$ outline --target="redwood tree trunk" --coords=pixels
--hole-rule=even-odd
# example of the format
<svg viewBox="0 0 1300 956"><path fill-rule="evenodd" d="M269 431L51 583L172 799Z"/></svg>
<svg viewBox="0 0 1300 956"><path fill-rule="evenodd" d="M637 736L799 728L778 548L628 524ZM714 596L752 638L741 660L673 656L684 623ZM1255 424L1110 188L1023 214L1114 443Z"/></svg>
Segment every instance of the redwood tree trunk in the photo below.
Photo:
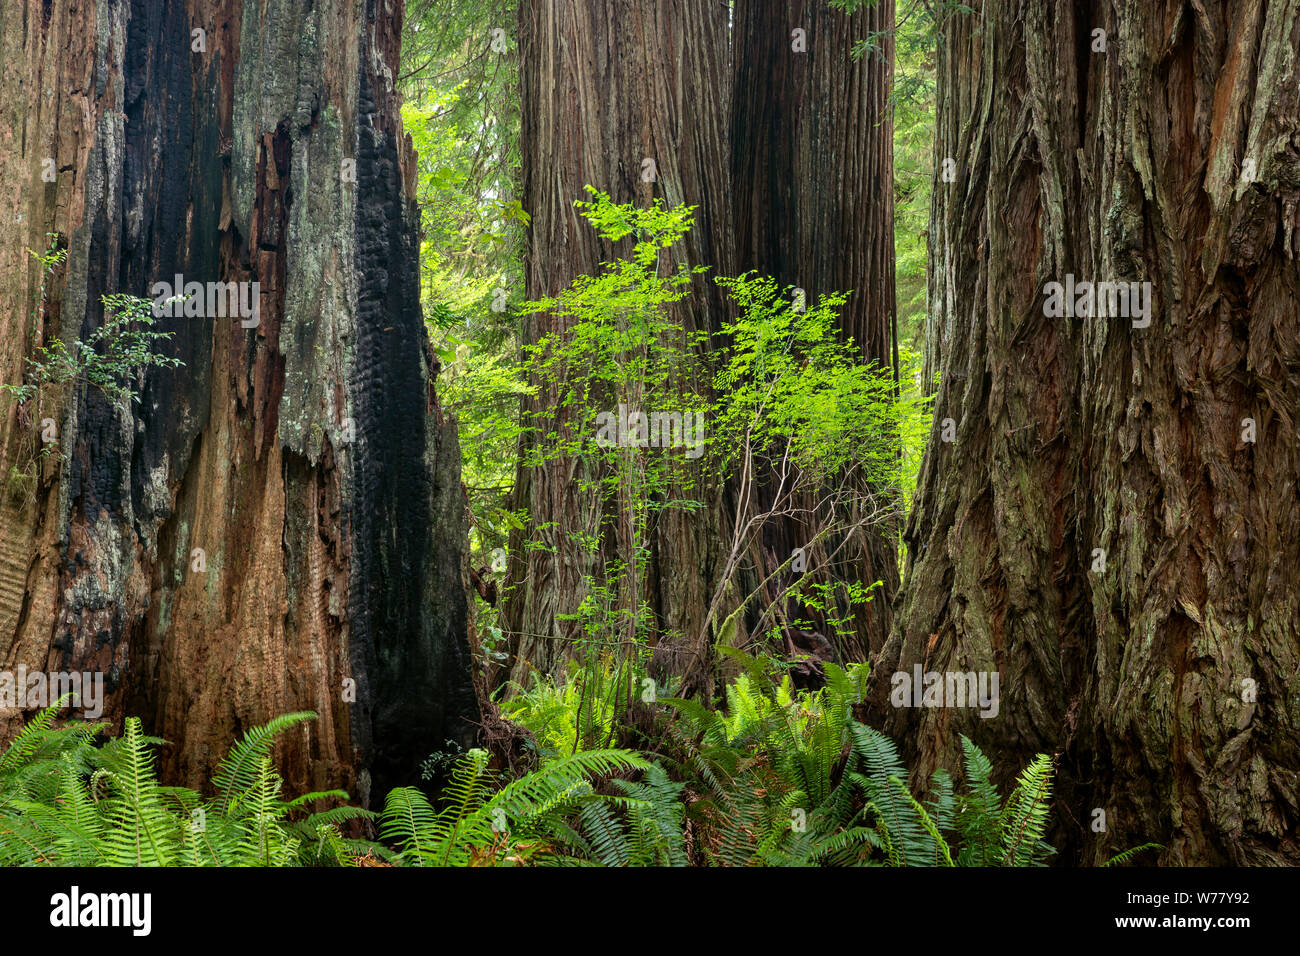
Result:
<svg viewBox="0 0 1300 956"><path fill-rule="evenodd" d="M0 367L7 382L21 381L31 340L84 338L104 319L99 295L117 291L148 297L156 281L258 281L261 320L246 330L236 318L161 318L183 369L152 369L135 383L142 399L129 409L83 387L52 406L6 409L1 438L5 468L28 468L41 417L58 422L58 453L42 462L30 496L7 495L0 511L0 657L5 668L101 671L109 678L108 716L141 715L148 731L172 741L162 763L168 779L193 785L204 778L240 732L279 713L310 708L320 717L286 740L279 761L291 787L356 786L361 797L412 777L420 760L452 739L469 743L476 712L469 676L463 580L466 523L454 426L438 410L419 305L413 154L400 124L395 90L401 3L288 0L100 0L95 4L29 0L0 10L0 47L6 59L0 151L11 228L0 241ZM70 250L37 329L29 306L40 279L24 248L44 248L50 231ZM54 159L55 182L40 179L44 158Z"/></svg>
<svg viewBox="0 0 1300 956"><path fill-rule="evenodd" d="M590 184L617 201L699 206L684 252L691 264L728 269L725 153L727 14L725 5L698 0L664 4L655 0L525 0L519 13L522 105L523 206L530 216L525 267L527 299L556 295L578 275L598 273L600 263L628 253L631 246L603 243L574 207ZM530 513L529 527L512 535L506 620L514 641L513 679L524 681L530 671L556 672L580 626L559 616L573 613L585 593L584 579L603 580L602 561L574 545L572 534L604 535L613 518L578 485L593 463L570 457L533 468L521 464L536 438L523 439L514 501ZM662 515L653 532L648 600L655 613L662 669L676 673L692 672L707 684L708 645L700 633L720 537L710 519L675 511ZM697 280L695 303L677 310L684 329L717 329L717 294L710 279ZM568 424L545 386L525 406L527 424L538 425L537 412L547 413L542 428L560 430ZM522 340L527 346L560 329L558 317L539 314L523 318ZM644 182L645 160L654 162L654 180Z"/></svg>
<svg viewBox="0 0 1300 956"><path fill-rule="evenodd" d="M894 272L892 127L888 104L893 55L894 2L881 0L848 16L822 0L741 0L736 5L731 157L738 267L774 277L781 285L802 288L809 306L826 293L852 293L841 311L840 332L858 345L861 360L889 370L897 367ZM753 557L760 581L799 548L808 548L812 578L884 583L869 604L845 612L855 619L841 650L857 661L880 649L889 630L890 603L899 585L894 522L859 532L828 562L841 543L836 537L809 549L819 522L851 523L857 516L844 508L832 514L823 510L814 521L796 518L768 521ZM771 475L759 472L758 489L764 511L771 504ZM873 37L878 49L854 60L854 46ZM813 510L811 494L799 501L800 510ZM788 575L773 583L785 587L798 575Z"/></svg>
<svg viewBox="0 0 1300 956"><path fill-rule="evenodd" d="M947 20L941 41L930 287L931 363L942 375L916 509L908 529L909 561L899 619L873 673L872 710L911 752L918 777L957 760L961 732L989 751L1006 775L1036 751L1059 753L1058 840L1066 860L1093 863L1146 840L1164 844L1163 863L1300 863L1300 744L1295 697L1286 690L1300 667L1299 581L1300 381L1300 163L1296 160L1300 7L1296 2L1143 0L1085 3L971 0L976 13ZM982 719L971 709L892 708L891 677L918 664L928 671L998 671L1002 694L997 718ZM1066 277L1151 283L1150 326L1124 318L1048 318L1044 313L1046 284ZM956 441L941 441L942 420L953 419Z"/></svg>

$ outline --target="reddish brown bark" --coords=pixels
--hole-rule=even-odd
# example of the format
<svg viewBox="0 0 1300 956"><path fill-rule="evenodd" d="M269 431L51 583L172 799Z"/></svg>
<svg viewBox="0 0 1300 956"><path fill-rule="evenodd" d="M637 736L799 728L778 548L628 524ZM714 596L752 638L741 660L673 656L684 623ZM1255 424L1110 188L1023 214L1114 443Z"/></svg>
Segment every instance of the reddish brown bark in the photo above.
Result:
<svg viewBox="0 0 1300 956"><path fill-rule="evenodd" d="M465 523L454 430L437 409L419 310L412 152L399 123L395 90L401 3L321 4L292 0L42 3L6 3L0 18L0 47L7 57L0 163L10 184L6 215L17 224L0 241L5 331L0 363L6 382L20 381L32 337L82 339L102 321L101 293L122 292L147 297L158 280L259 281L260 322L248 330L233 318L161 318L182 369L153 369L134 383L142 400L128 410L83 387L41 406L59 427L58 453L42 462L30 494L5 496L0 583L0 658L6 668L102 671L109 680L108 716L140 715L148 731L171 740L162 765L169 780L198 784L241 731L285 711L312 709L321 716L285 741L280 763L291 787L354 786L364 800L371 773L379 787L414 775L420 759L452 737L469 742L474 711L468 672L462 575ZM39 279L23 248L42 248L48 231L64 236L69 251L38 329L28 306ZM0 436L5 468L27 469L34 450L29 424L11 405ZM47 155L59 173L52 184L39 179Z"/></svg>
<svg viewBox="0 0 1300 956"><path fill-rule="evenodd" d="M727 269L726 174L722 163L727 97L725 78L726 7L701 0L670 4L632 0L590 3L573 0L534 0L521 4L520 40L524 206L531 217L526 258L526 297L556 295L578 275L598 273L600 264L628 251L602 242L573 206L590 184L618 201L646 204L655 198L699 207L683 253L690 263ZM515 642L514 679L524 681L529 671L556 672L578 630L577 622L559 620L581 603L587 578L603 581L603 555L589 555L573 542L574 533L609 534L618 517L581 492L578 481L593 465L585 459L563 459L539 468L520 465L514 494L516 506L529 509L530 527L512 536L506 620ZM690 670L707 683L708 646L700 628L708 601L709 570L720 537L709 523L671 511L652 531L654 555L648 583L663 669L679 673ZM678 311L685 330L718 328L717 297L710 281L698 281L696 302ZM545 431L568 426L551 393L544 389L525 404L525 420ZM561 328L553 315L534 315L523 319L522 340L528 345ZM654 181L643 181L646 159L654 162ZM523 461L534 438L525 438L519 457Z"/></svg>
<svg viewBox="0 0 1300 956"><path fill-rule="evenodd" d="M1300 662L1296 601L1299 367L1297 81L1300 27L1295 3L1038 3L986 0L945 23L940 57L930 290L930 361L941 374L934 428L907 537L910 559L898 623L873 672L873 713L910 751L918 781L937 766L956 764L960 733L971 735L1006 776L1036 751L1059 754L1056 842L1065 861L1097 862L1146 840L1163 843L1162 863L1295 864L1300 813L1300 738L1296 731L1294 681ZM928 670L997 671L1002 681L999 714L984 721L972 709L893 709L888 700L892 675L919 663ZM1122 318L1051 318L1044 314L1046 283L1077 280L1150 282L1150 326ZM938 440L944 418L954 421L956 442Z"/></svg>

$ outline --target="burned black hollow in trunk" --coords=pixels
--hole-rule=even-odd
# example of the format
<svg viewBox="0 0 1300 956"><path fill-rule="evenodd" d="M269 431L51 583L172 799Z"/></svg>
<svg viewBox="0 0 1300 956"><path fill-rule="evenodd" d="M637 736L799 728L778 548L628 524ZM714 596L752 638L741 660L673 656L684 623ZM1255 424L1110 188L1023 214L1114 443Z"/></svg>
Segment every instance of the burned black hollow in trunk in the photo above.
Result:
<svg viewBox="0 0 1300 956"><path fill-rule="evenodd" d="M425 530L457 512L451 506L459 492L459 456L443 453L456 448L454 426L429 419L440 414L431 399L427 350L409 344L427 341L420 307L417 250L418 210L404 196L393 130L375 126L376 109L369 80L363 70L358 116L356 243L359 275L356 362L350 385L360 452L356 459L350 515L352 541L351 592L352 655L362 711L353 722L354 743L369 764L375 794L417 780L420 762L451 740L464 747L472 744L477 713L466 635L467 605L461 574L461 548L442 548ZM463 511L456 525L464 531ZM461 541L463 532L446 540Z"/></svg>

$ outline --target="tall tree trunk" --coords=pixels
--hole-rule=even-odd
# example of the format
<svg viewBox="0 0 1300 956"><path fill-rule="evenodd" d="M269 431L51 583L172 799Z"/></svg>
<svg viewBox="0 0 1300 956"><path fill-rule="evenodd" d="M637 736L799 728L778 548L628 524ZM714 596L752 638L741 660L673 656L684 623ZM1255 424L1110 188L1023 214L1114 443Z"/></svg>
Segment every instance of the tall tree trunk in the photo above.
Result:
<svg viewBox="0 0 1300 956"><path fill-rule="evenodd" d="M524 292L529 299L557 294L578 275L597 273L600 264L630 251L601 241L573 206L590 184L620 202L683 204L699 206L684 254L691 264L727 269L727 207L725 155L727 14L725 5L697 0L669 4L640 0L528 0L520 5L520 40L524 209L529 213ZM526 436L521 446L514 505L529 510L528 527L512 536L510 578L514 586L507 600L506 619L514 640L513 679L523 681L531 669L555 673L580 629L577 622L559 619L579 606L587 579L602 580L601 560L574 545L574 534L603 535L613 517L579 487L593 463L570 457L533 468L522 464L536 439ZM654 528L647 600L655 614L664 671L701 673L707 649L699 645L711 566L719 537L710 520L669 511ZM677 310L684 329L716 329L718 296L710 280L698 279L694 304ZM553 392L543 387L524 407L530 425L540 411L550 415L545 427L561 430L567 425ZM521 340L527 345L561 329L559 317L540 314L524 317Z"/></svg>
<svg viewBox="0 0 1300 956"><path fill-rule="evenodd" d="M1006 772L1038 750L1059 754L1058 835L1065 859L1094 863L1141 841L1160 841L1165 864L1300 863L1300 748L1293 688L1300 661L1299 511L1300 319L1300 165L1296 153L1300 3L1151 0L1085 3L972 0L975 13L946 20L941 41L930 287L932 362L942 375L916 509L907 531L910 558L898 622L872 676L871 710L911 750L919 777L957 760L960 732L992 752ZM894 708L888 701L894 676L919 664L927 671L997 671L1001 702L995 718L981 719L975 709ZM1150 282L1150 325L1124 318L1047 318L1047 283L1085 280ZM944 419L952 419L956 441L940 440Z"/></svg>
<svg viewBox="0 0 1300 956"><path fill-rule="evenodd" d="M36 476L30 493L7 493L0 512L0 654L5 668L105 672L111 717L140 714L148 730L175 743L163 756L168 778L192 785L202 780L240 732L281 712L312 708L321 716L284 742L281 763L290 786L357 786L361 794L413 777L419 760L451 738L468 744L476 716L465 635L465 515L455 429L438 408L419 305L412 151L400 125L395 90L401 3L288 0L101 0L95 4L28 0L0 10L0 46L6 58L0 152L12 227L0 242L1 366L6 382L21 382L32 341L84 338L103 321L102 293L152 296L155 281L258 281L259 324L245 329L237 318L162 318L183 369L153 368L134 382L142 400L129 408L87 388L5 412L1 439L6 472ZM41 314L30 307L41 277L24 250L43 247L50 231L69 249ZM58 423L57 454L35 458L41 418ZM40 179L47 156L58 176Z"/></svg>
<svg viewBox="0 0 1300 956"><path fill-rule="evenodd" d="M887 370L897 367L894 273L892 128L888 100L893 58L894 0L881 0L850 15L832 9L826 0L740 0L736 5L731 157L738 265L802 290L809 305L826 293L852 293L841 313L840 331L859 346L861 359ZM883 646L890 624L890 603L899 585L893 522L856 533L828 567L827 556L842 543L834 538L811 547L819 523L832 520L846 526L860 516L840 508L835 515L823 509L814 520L798 516L767 522L754 555L758 581L766 577L798 548L808 548L812 578L884 583L871 602L857 609L844 651L859 660ZM758 493L764 509L770 507L774 477L760 471ZM851 56L857 44L871 40L877 48L856 60ZM812 511L812 495L801 498L798 507ZM790 573L773 581L788 586L798 574ZM777 588L769 588L767 603L776 598Z"/></svg>

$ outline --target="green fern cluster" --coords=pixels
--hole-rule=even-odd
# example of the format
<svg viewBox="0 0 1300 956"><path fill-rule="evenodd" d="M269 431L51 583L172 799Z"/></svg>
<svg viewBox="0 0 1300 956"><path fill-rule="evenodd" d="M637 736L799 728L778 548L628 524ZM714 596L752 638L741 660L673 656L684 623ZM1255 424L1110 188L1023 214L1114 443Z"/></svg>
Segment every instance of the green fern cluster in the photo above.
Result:
<svg viewBox="0 0 1300 956"><path fill-rule="evenodd" d="M619 772L654 769L648 761L632 752L617 750L582 751L546 762L541 768L495 789L495 775L488 767L488 752L475 748L456 762L443 795L444 806L439 811L422 791L408 786L390 791L381 818L381 836L395 846L404 864L421 866L445 866L603 863L611 866L631 862L628 842L618 811L625 813L647 829L657 822L648 801L597 793L592 781Z"/></svg>
<svg viewBox="0 0 1300 956"><path fill-rule="evenodd" d="M539 770L505 783L490 769L486 751L472 750L457 762L439 804L409 787L392 792L381 818L382 834L408 865L583 865L636 866L735 865L1042 866L1055 851L1044 839L1049 821L1054 761L1041 753L1023 770L1006 800L997 792L990 760L965 736L960 786L943 770L933 775L924 803L909 792L907 772L892 739L852 718L852 707L862 701L868 667L824 664L827 686L816 692L796 692L775 663L720 646L742 671L725 689L725 712L691 699L661 698L677 719L666 723L660 763L625 750L584 750L584 736L574 733L581 692L541 683L513 700L506 712L535 731L543 763ZM601 735L614 734L616 715L602 711Z"/></svg>
<svg viewBox="0 0 1300 956"><path fill-rule="evenodd" d="M992 765L973 743L965 738L965 792L957 793L950 775L940 771L931 780L932 797L924 805L906 788L907 772L891 739L851 718L851 707L861 700L865 666L844 670L825 663L827 685L817 692L792 695L786 679L777 685L765 663L729 648L722 650L741 663L745 671L726 689L730 714L723 714L690 700L670 700L682 719L676 738L684 754L683 771L698 780L702 796L690 808L704 835L706 861L720 865L1016 865L1042 865L1054 851L1043 839L1049 820L1052 760L1041 754L1023 772L1012 795L1003 803L992 783Z"/></svg>
<svg viewBox="0 0 1300 956"><path fill-rule="evenodd" d="M665 698L679 719L668 725L673 775L660 763L605 763L598 754L626 752L581 751L582 740L573 734L578 696L571 686L539 685L512 700L505 712L534 731L542 746L543 768L494 795L483 752L466 757L454 772L449 804L438 814L418 791L395 792L385 814L385 837L398 841L407 860L448 864L595 863L610 865L937 865L1041 865L1054 851L1043 839L1049 820L1052 762L1045 754L1032 761L1005 802L998 795L987 756L965 739L964 788L959 794L946 772L934 775L929 801L920 803L905 786L908 774L891 739L851 718L852 706L861 701L868 667L825 665L827 686L817 692L795 692L787 674L777 678L775 664L722 646L719 650L740 665L740 673L725 689L726 709L713 709L696 700ZM640 769L640 780L614 779L616 794L598 795L580 775ZM517 808L504 827L501 812L506 792L524 785L534 787L534 804ZM568 747L577 753L557 759L554 755Z"/></svg>
<svg viewBox="0 0 1300 956"><path fill-rule="evenodd" d="M213 778L214 795L206 798L192 789L159 785L155 775L153 748L165 742L142 734L139 718L127 718L122 736L95 747L100 725L77 723L57 728L52 725L62 700L31 720L0 759L0 865L73 866L284 866L314 863L348 864L363 853L382 852L382 847L342 837L341 823L369 813L346 805L312 814L305 809L318 801L348 798L342 791L314 792L288 801L281 795L282 781L271 762L271 750L277 735L316 716L308 712L287 714L251 730L233 747Z"/></svg>
<svg viewBox="0 0 1300 956"><path fill-rule="evenodd" d="M540 756L544 759L585 750L605 749L612 745L633 701L644 693L646 686L644 661L639 653L622 656L597 650L586 651L586 660L569 660L564 680L555 682L537 675L526 690L513 683L505 688L513 694L498 703L501 716L528 729L537 743Z"/></svg>
<svg viewBox="0 0 1300 956"><path fill-rule="evenodd" d="M745 671L727 687L727 714L687 699L665 699L676 719L667 724L666 765L624 749L584 750L543 760L539 770L508 780L489 768L489 753L475 749L459 757L436 801L414 788L394 789L379 816L345 804L313 814L307 809L320 801L347 799L339 790L286 799L270 756L277 735L315 716L308 712L284 715L250 731L233 747L213 778L209 796L156 781L153 748L163 741L143 735L139 719L127 718L122 736L97 746L100 725L52 726L61 701L32 720L0 758L0 865L87 866L229 866L350 865L364 858L415 866L527 865L683 866L695 863L726 865L1040 866L1055 852L1044 838L1049 822L1053 761L1040 754L1023 770L1005 801L998 793L989 759L966 737L960 786L943 770L933 775L924 803L908 790L906 770L890 738L852 718L852 707L861 700L863 670L824 664L828 684L818 692L793 692L787 680L772 680L770 664L729 650ZM355 819L377 821L387 846L343 837L345 822ZM1112 859L1122 864L1150 843Z"/></svg>

